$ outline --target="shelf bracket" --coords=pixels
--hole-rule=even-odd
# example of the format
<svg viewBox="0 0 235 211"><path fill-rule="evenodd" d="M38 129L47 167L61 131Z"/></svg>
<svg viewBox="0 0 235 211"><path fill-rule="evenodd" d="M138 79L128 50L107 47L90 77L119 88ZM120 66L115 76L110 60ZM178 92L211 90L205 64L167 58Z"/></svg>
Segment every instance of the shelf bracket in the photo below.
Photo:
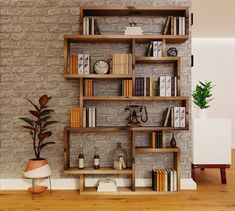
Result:
<svg viewBox="0 0 235 211"><path fill-rule="evenodd" d="M191 67L194 67L194 55L191 55Z"/></svg>
<svg viewBox="0 0 235 211"><path fill-rule="evenodd" d="M193 26L194 22L194 15L195 14L191 13L191 26Z"/></svg>

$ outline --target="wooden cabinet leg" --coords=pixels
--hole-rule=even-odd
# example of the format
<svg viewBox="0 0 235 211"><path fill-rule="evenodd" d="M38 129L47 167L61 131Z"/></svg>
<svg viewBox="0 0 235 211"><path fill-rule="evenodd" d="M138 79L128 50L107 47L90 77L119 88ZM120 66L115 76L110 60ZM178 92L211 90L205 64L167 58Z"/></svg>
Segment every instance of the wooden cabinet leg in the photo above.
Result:
<svg viewBox="0 0 235 211"><path fill-rule="evenodd" d="M80 193L84 191L84 175L82 174L80 174L80 179L79 184L80 188L79 186L80 189Z"/></svg>
<svg viewBox="0 0 235 211"><path fill-rule="evenodd" d="M227 183L226 180L226 169L224 168L220 168L221 178L221 180L222 184L226 184Z"/></svg>
<svg viewBox="0 0 235 211"><path fill-rule="evenodd" d="M195 182L196 181L195 178L195 169L193 163L191 166L191 170L192 178Z"/></svg>

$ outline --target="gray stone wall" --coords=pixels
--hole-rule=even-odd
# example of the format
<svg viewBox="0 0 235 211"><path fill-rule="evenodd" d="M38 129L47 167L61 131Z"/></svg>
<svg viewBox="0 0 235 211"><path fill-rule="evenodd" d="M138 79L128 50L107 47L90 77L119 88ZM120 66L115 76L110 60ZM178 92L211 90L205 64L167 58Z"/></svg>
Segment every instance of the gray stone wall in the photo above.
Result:
<svg viewBox="0 0 235 211"><path fill-rule="evenodd" d="M63 174L63 128L69 124L69 108L79 104L78 81L64 80L63 73L63 34L79 33L79 6L84 5L101 6L120 5L171 6L190 6L190 0L137 0L133 1L123 0L116 1L112 0L0 0L0 51L1 55L0 62L0 162L1 169L0 178L22 178L22 173L28 159L33 158L32 142L28 133L21 128L21 123L17 118L28 115L30 106L24 98L29 98L35 101L41 94L47 94L53 97L50 105L54 107L56 111L53 118L61 122L52 128L54 132L50 140L56 141L56 145L48 147L43 153L43 157L47 158L52 166L53 178L67 177ZM71 164L76 166L79 145L83 143L85 149L86 165L91 165L95 146L100 146L99 150L102 166L110 166L112 161L112 152L118 141L130 152L130 145L128 133L123 132L119 133L94 134L77 134L71 136ZM86 106L98 106L98 125L126 125L125 118L127 114L123 111L128 102L87 102ZM167 154L146 154L136 156L137 166L137 177L149 177L152 166L164 168L172 166L172 156ZM113 52L128 52L130 47L126 44L114 44L110 45L90 44L84 45L74 44L70 51L75 52L86 52L91 54L94 61L99 58L107 59ZM190 68L191 40L177 46L181 59L181 85L182 95L191 95L191 75ZM184 131L176 134L178 145L181 149L181 177L186 178L190 177L191 149L191 131ZM133 17L116 17L108 18L104 17L98 19L99 24L102 32L110 34L114 33L121 34L128 22L132 21ZM164 108L174 104L163 102L134 102L138 104L143 104L147 106L150 118L148 125L159 123ZM156 77L162 74L173 73L172 65L137 65L137 75L152 75ZM160 32L164 24L164 18L135 18L134 19L146 32ZM99 81L95 86L97 95L118 95L120 83L116 82ZM140 133L137 137L138 145L149 144L149 134ZM137 52L140 56L147 43L137 46ZM169 142L171 134L167 134L167 141Z"/></svg>

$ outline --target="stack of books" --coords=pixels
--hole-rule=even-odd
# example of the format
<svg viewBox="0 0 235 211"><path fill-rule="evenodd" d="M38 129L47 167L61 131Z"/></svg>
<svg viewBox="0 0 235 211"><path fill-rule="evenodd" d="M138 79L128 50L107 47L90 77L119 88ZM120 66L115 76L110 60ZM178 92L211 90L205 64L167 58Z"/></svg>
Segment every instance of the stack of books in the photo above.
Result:
<svg viewBox="0 0 235 211"><path fill-rule="evenodd" d="M81 123L80 112L80 108L78 107L74 107L70 109L70 127L73 128L77 128L81 127Z"/></svg>
<svg viewBox="0 0 235 211"><path fill-rule="evenodd" d="M156 148L166 148L166 140L164 136L163 135L163 131L155 131L153 132L152 133L152 142L153 146L151 147Z"/></svg>
<svg viewBox="0 0 235 211"><path fill-rule="evenodd" d="M112 59L112 67L111 74L117 75L124 74L128 75L132 74L132 54L113 54Z"/></svg>
<svg viewBox="0 0 235 211"><path fill-rule="evenodd" d="M101 34L100 31L99 25L98 24L97 19L96 19L93 17L84 17L83 20L83 35L94 35L99 34L97 35Z"/></svg>
<svg viewBox="0 0 235 211"><path fill-rule="evenodd" d="M87 108L83 108L83 127L96 127L97 111L98 110L94 107L85 107Z"/></svg>
<svg viewBox="0 0 235 211"><path fill-rule="evenodd" d="M166 20L163 32L163 35L186 35L186 34L185 17L180 17L168 16Z"/></svg>
<svg viewBox="0 0 235 211"><path fill-rule="evenodd" d="M132 96L132 80L122 80L122 96L128 97Z"/></svg>
<svg viewBox="0 0 235 211"><path fill-rule="evenodd" d="M172 108L167 108L164 115L163 122L163 126L166 127L185 127L186 122L186 118L185 107L170 107Z"/></svg>
<svg viewBox="0 0 235 211"><path fill-rule="evenodd" d="M151 43L150 41L146 50L145 56L150 57L162 57L163 55L163 48L162 41L151 41Z"/></svg>
<svg viewBox="0 0 235 211"><path fill-rule="evenodd" d="M98 185L97 192L117 192L117 185L115 181L116 180L110 179L100 179Z"/></svg>
<svg viewBox="0 0 235 211"><path fill-rule="evenodd" d="M177 77L165 76L160 76L158 79L158 95L161 96L177 96Z"/></svg>
<svg viewBox="0 0 235 211"><path fill-rule="evenodd" d="M68 74L89 74L90 72L90 55L88 54L71 54L70 56L69 54L68 67Z"/></svg>
<svg viewBox="0 0 235 211"><path fill-rule="evenodd" d="M93 80L89 79L88 79L84 81L84 85L83 92L84 90L83 96L93 96Z"/></svg>
<svg viewBox="0 0 235 211"><path fill-rule="evenodd" d="M135 78L135 96L153 96L153 92L152 77L139 77Z"/></svg>
<svg viewBox="0 0 235 211"><path fill-rule="evenodd" d="M154 169L156 168L152 169L152 189L153 191L164 192L171 192L176 191L178 190L178 186L177 171L173 169Z"/></svg>

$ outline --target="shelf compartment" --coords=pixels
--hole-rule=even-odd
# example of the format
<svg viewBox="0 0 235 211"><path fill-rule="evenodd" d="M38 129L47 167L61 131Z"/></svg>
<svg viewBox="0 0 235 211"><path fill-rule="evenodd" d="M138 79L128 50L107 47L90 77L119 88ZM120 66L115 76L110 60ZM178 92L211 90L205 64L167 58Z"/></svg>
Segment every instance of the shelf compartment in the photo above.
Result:
<svg viewBox="0 0 235 211"><path fill-rule="evenodd" d="M189 36L187 35L160 35L156 34L146 35L82 35L75 34L71 35L65 35L64 37L65 41L74 42L79 42L98 43L130 43L134 40L141 43L147 42L155 40L161 40L165 39L166 41L166 43L182 43L188 40Z"/></svg>
<svg viewBox="0 0 235 211"><path fill-rule="evenodd" d="M129 130L139 132L155 131L174 131L189 130L189 128L187 127L169 127L153 126L143 126L141 127L135 127L129 128Z"/></svg>
<svg viewBox="0 0 235 211"><path fill-rule="evenodd" d="M64 170L64 173L67 174L73 175L86 174L86 175L91 174L97 175L98 174L111 174L128 175L132 175L133 172L131 168L127 168L122 170L120 170L109 168L105 168L95 169L91 167L90 168L80 169L73 167L75 168L69 168L68 170Z"/></svg>
<svg viewBox="0 0 235 211"><path fill-rule="evenodd" d="M103 74L64 74L64 77L68 79L78 79L82 78L87 79L130 79L134 76L130 75L119 75Z"/></svg>
<svg viewBox="0 0 235 211"><path fill-rule="evenodd" d="M180 149L178 148L152 148L148 147L150 148L144 147L135 147L136 154L137 153L162 153L160 152L164 153L179 152L180 152Z"/></svg>
<svg viewBox="0 0 235 211"><path fill-rule="evenodd" d="M105 132L119 132L125 130L127 130L127 127L126 126L110 127L102 126L104 127L92 127L82 128L84 127L78 128L72 128L68 126L64 128L66 129L65 130L70 132L77 133L88 133Z"/></svg>
<svg viewBox="0 0 235 211"><path fill-rule="evenodd" d="M188 101L189 99L189 97L187 96L178 96L166 97L154 96L150 97L146 96L134 96L130 97L120 96L97 96L85 97L84 95L83 100L86 101Z"/></svg>
<svg viewBox="0 0 235 211"><path fill-rule="evenodd" d="M150 57L140 56L136 56L135 58L136 64L161 64L176 63L180 61L180 58L178 57Z"/></svg>
<svg viewBox="0 0 235 211"><path fill-rule="evenodd" d="M136 6L116 7L88 7L84 6L86 7L81 7L80 10L82 12L83 16L167 16L171 15L180 16L187 16L188 14L188 7L159 7L153 6L149 7L145 6Z"/></svg>

